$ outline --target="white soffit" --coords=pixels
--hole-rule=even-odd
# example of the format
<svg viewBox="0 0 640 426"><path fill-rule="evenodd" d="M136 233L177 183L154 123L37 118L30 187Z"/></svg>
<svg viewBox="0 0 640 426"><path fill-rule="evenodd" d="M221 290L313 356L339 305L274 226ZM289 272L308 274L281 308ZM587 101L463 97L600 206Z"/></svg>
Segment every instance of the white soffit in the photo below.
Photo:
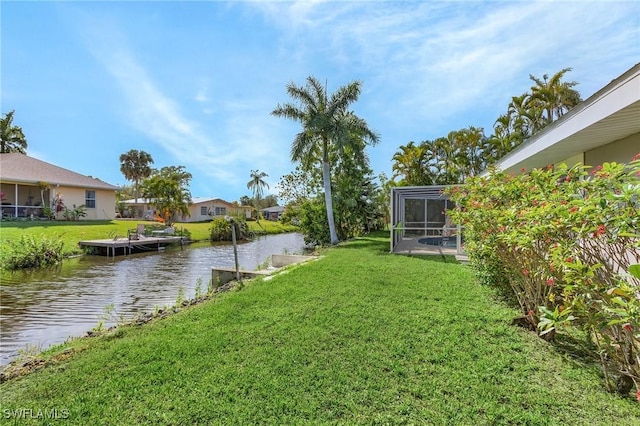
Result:
<svg viewBox="0 0 640 426"><path fill-rule="evenodd" d="M560 119L547 127L496 163L497 168L508 172L517 173L523 168L527 170L543 167L640 132L640 64L637 64L627 72L581 103Z"/></svg>

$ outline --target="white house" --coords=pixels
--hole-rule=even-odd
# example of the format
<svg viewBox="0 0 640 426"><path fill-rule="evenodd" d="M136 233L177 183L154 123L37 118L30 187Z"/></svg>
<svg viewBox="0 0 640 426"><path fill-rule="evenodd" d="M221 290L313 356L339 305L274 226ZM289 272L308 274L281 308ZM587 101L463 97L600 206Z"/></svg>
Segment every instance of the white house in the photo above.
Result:
<svg viewBox="0 0 640 426"><path fill-rule="evenodd" d="M216 217L223 217L229 215L241 215L247 219L251 217L251 212L252 208L249 206L242 206L228 202L219 198L209 198L193 197L189 206L189 214L177 219L177 221L184 222L196 222L209 221ZM137 202L133 199L123 201L125 208L132 208L134 211L134 217L144 218L152 221L157 216L155 213L155 207L150 200L140 198Z"/></svg>

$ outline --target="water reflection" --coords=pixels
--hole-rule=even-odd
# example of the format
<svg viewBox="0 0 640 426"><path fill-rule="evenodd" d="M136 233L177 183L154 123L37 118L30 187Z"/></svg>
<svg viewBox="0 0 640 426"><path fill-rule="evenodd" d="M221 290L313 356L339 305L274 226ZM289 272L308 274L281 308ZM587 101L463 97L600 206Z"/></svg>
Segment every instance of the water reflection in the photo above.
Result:
<svg viewBox="0 0 640 426"><path fill-rule="evenodd" d="M23 348L28 344L43 348L63 342L70 336L80 336L97 325L104 313L104 308L112 304L116 312L130 318L137 313L150 312L157 306L173 305L182 286L187 298L193 297L199 279L204 291L210 280L212 267L234 267L233 248L228 245L197 244L190 246L170 248L164 251L112 258L93 256L84 256L66 261L59 268L31 271L3 272L0 278L0 364L6 364ZM273 254L301 254L305 245L301 234L282 234L264 237L238 246L238 255L241 268L251 270L263 263Z"/></svg>

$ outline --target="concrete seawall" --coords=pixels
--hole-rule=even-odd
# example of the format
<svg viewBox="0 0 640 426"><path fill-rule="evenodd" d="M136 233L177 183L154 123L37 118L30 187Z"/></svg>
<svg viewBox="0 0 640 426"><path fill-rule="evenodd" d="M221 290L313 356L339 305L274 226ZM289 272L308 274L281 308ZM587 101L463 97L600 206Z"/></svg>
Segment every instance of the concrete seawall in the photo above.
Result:
<svg viewBox="0 0 640 426"><path fill-rule="evenodd" d="M289 265L306 262L318 258L315 256L291 255L272 255L269 269L253 271L241 270L238 271L241 279L248 279L260 276L264 276L271 275L278 272L282 268ZM217 287L236 279L236 272L235 268L221 267L214 267L212 270L212 283Z"/></svg>

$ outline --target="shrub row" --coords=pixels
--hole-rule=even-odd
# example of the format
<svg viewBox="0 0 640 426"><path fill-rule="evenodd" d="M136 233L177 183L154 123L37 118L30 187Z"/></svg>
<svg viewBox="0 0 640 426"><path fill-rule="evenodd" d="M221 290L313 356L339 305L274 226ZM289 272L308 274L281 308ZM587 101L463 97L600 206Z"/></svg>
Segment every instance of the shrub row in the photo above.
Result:
<svg viewBox="0 0 640 426"><path fill-rule="evenodd" d="M60 263L63 259L63 251L64 243L61 238L49 237L44 235L38 236L23 235L16 240L7 241L8 248L8 254L4 260L6 269L13 270L25 268L32 268L55 265Z"/></svg>
<svg viewBox="0 0 640 426"><path fill-rule="evenodd" d="M607 388L627 393L635 386L640 401L640 267L640 155L627 164L606 163L592 170L584 166L538 169L516 176L493 170L487 178L471 178L463 186L449 189L450 198L460 206L451 216L465 227L465 243L471 262L477 270L481 279L506 291L519 303L525 321L547 339L552 339L557 331L571 332L576 326L585 330L592 341L602 366Z"/></svg>

